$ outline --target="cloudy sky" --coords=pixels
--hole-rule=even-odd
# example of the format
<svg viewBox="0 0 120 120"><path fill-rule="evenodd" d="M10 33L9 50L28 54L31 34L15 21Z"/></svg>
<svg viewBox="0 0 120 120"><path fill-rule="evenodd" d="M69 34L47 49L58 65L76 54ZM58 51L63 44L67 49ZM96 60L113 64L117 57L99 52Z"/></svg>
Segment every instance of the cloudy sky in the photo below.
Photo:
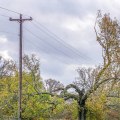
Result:
<svg viewBox="0 0 120 120"><path fill-rule="evenodd" d="M23 54L30 54L34 53L40 58L41 66L41 75L43 79L52 78L60 81L65 84L72 83L70 82L74 81L77 74L75 70L79 67L83 66L84 67L91 67L95 65L98 65L102 63L101 52L101 48L96 41L94 30L94 25L96 17L97 11L101 10L103 14L106 13L110 13L111 17L116 17L119 21L120 17L119 18L120 0L0 0L0 6L17 12L22 13L24 18L29 18L30 15L33 19L32 23L28 21L24 22L23 33L24 33L23 38ZM17 18L19 17L19 15L2 9L0 9L0 54L7 59L11 58L18 62L19 38L18 36L19 32L19 24L16 22L10 22L8 17Z"/></svg>

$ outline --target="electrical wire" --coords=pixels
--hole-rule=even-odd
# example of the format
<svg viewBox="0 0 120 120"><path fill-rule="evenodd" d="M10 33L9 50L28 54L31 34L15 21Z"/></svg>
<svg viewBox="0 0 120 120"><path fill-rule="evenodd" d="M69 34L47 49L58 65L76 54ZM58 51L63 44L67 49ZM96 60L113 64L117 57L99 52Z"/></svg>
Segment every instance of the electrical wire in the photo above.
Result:
<svg viewBox="0 0 120 120"><path fill-rule="evenodd" d="M2 9L9 12L15 13L20 15L21 14L25 16L30 17L30 16L17 12L6 8L0 6L0 9Z"/></svg>
<svg viewBox="0 0 120 120"><path fill-rule="evenodd" d="M24 26L24 29L30 33L35 37L39 39L40 41L44 43L44 42L50 46L50 47L59 52L64 54L66 56L70 58L70 59L74 59L70 57L72 56L70 56L64 52L58 49L54 46L46 41L46 39L41 38L26 28Z"/></svg>
<svg viewBox="0 0 120 120"><path fill-rule="evenodd" d="M29 40L25 38L25 40L29 41L30 45L31 46L32 46L37 54L39 54L40 50L40 47L37 43L33 42L30 38ZM16 33L13 33L5 31L0 31L0 33L3 32L1 33L6 33L11 35L18 36ZM62 63L69 65L69 63L59 59L58 57L54 56L54 58L55 58ZM24 42L24 38L23 37L23 42ZM24 44L25 44L26 43L24 43ZM24 47L23 46L23 48L24 48ZM24 49L23 50L24 52ZM23 52L23 54L24 54L24 53Z"/></svg>
<svg viewBox="0 0 120 120"><path fill-rule="evenodd" d="M74 53L75 55L79 56L80 58L85 58L85 59L88 59L88 56L82 55L82 53L78 50L69 44L67 43L64 40L59 37L57 35L49 30L45 26L36 21L36 20L34 20L37 24L39 24L39 26L35 24L34 22L31 22L34 26L49 36L52 37L56 41ZM91 58L89 58L89 61ZM41 27L43 27L41 28ZM43 28L43 29L42 29Z"/></svg>
<svg viewBox="0 0 120 120"><path fill-rule="evenodd" d="M1 14L0 15L1 16L7 18L9 18L9 16Z"/></svg>
<svg viewBox="0 0 120 120"><path fill-rule="evenodd" d="M34 47L35 52L40 55L41 50L40 52L40 47L37 43L33 42L30 38L29 40L25 38L25 40L29 41L30 45L30 47L31 45L33 49ZM53 58L55 58L59 61L64 64L69 65L69 63L65 61L64 60L57 57L58 56L53 56ZM52 54L49 55L48 53L48 56L51 56ZM33 51L33 50L32 49L32 51Z"/></svg>
<svg viewBox="0 0 120 120"><path fill-rule="evenodd" d="M0 10L1 9L11 12L18 14L21 14L17 12L6 8L0 6Z"/></svg>
<svg viewBox="0 0 120 120"><path fill-rule="evenodd" d="M18 34L17 33L13 33L6 31L0 31L0 33L4 33L14 35L18 36Z"/></svg>
<svg viewBox="0 0 120 120"><path fill-rule="evenodd" d="M72 45L71 47L71 45L67 43L62 39L52 32L46 28L46 27L35 20L35 24L36 23L40 25L38 26L39 25L34 24L34 26L35 26L51 37L55 40L61 44L65 47L72 51L73 53L77 55L81 58L86 58L83 60L88 59L88 57L84 55L81 54L80 51L75 48L74 49ZM70 57L70 56L62 51L61 51L49 43L45 41L43 42L45 42L51 46L53 46L51 47L58 51L63 53L65 55L69 57ZM18 14L20 14L20 13L17 12L6 8L0 6L0 10L1 9L11 12ZM42 39L40 37L31 32L32 31L26 30L28 31L34 36L40 39ZM4 15L0 15L4 17L10 17L5 15ZM41 27L45 29L44 30L39 27L39 26L41 26L43 26ZM23 15L27 16L29 15L22 14ZM91 60L90 57L89 60Z"/></svg>

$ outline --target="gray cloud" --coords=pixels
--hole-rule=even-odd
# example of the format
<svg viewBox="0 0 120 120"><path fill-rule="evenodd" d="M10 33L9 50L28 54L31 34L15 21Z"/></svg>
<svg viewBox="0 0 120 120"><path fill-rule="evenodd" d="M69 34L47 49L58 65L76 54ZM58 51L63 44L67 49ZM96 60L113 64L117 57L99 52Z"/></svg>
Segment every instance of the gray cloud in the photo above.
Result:
<svg viewBox="0 0 120 120"><path fill-rule="evenodd" d="M80 51L81 56L75 55L74 52L68 49L64 46L55 41L50 37L46 34L37 29L31 22L25 22L24 25L24 37L23 41L24 45L24 50L23 52L28 54L32 53L36 53L40 57L41 61L41 75L45 78L52 77L61 81L66 84L74 80L75 76L75 69L83 64L85 64L88 66L101 63L102 62L101 53L101 48L97 42L95 37L94 28L93 30L96 14L98 9L100 9L104 12L110 13L112 17L119 17L119 10L120 4L119 0L113 0L115 1L109 0L81 0L11 0L13 1L3 0L5 1L0 1L0 5L9 9L17 11L25 14L24 16L25 18L30 15L36 20L40 23L47 27L51 31L52 31L69 44ZM15 59L18 60L18 45L19 39L16 35L18 35L19 29L19 24L16 22L9 22L8 18L4 18L0 15L0 31L7 31L11 33L17 33L13 35L0 32L0 37L5 36L7 40L7 43L1 44L0 52L5 51L9 51L7 53ZM20 17L17 14L11 13L7 11L1 10L0 14L8 15L14 18ZM33 32L42 39L38 39L25 30L25 28Z"/></svg>

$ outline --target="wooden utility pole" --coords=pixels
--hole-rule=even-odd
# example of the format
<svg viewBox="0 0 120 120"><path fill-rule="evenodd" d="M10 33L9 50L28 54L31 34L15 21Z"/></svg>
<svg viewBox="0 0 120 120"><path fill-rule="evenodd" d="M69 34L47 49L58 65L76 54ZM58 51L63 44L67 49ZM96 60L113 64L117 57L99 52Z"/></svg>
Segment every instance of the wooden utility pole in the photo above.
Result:
<svg viewBox="0 0 120 120"><path fill-rule="evenodd" d="M15 21L19 22L20 26L19 41L19 77L18 92L18 120L22 120L22 115L21 117L22 111L22 106L21 108L22 98L22 34L23 36L22 32L23 34L22 30L22 26L24 21L31 21L32 20L31 16L29 19L24 19L22 18L22 14L20 14L20 18L19 19L15 19L9 18L10 21Z"/></svg>

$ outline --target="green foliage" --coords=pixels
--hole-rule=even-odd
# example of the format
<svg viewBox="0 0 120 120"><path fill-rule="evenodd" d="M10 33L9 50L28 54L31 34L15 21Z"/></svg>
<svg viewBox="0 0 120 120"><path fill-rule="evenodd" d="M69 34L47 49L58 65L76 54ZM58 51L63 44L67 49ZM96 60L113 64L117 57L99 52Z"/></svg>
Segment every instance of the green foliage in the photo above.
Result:
<svg viewBox="0 0 120 120"><path fill-rule="evenodd" d="M35 57L36 56L32 56L32 58L28 56L24 57L25 62L24 63L23 75L22 86L22 119L25 120L46 120L51 118L52 119L63 118L68 117L69 114L71 117L71 119L76 117L76 109L75 102L66 103L63 98L61 98L54 96L49 95L51 94L46 94L46 91L44 85L40 76L40 71L39 73L40 68L38 68L39 62ZM1 77L0 82L0 119L15 118L17 119L18 105L18 73L16 69L15 69L10 76L7 76Z"/></svg>
<svg viewBox="0 0 120 120"><path fill-rule="evenodd" d="M89 99L88 98L86 105L87 103L87 111L88 109L87 116L88 120L105 120L108 110L106 106L107 98L105 93L100 91L99 92L92 94Z"/></svg>

